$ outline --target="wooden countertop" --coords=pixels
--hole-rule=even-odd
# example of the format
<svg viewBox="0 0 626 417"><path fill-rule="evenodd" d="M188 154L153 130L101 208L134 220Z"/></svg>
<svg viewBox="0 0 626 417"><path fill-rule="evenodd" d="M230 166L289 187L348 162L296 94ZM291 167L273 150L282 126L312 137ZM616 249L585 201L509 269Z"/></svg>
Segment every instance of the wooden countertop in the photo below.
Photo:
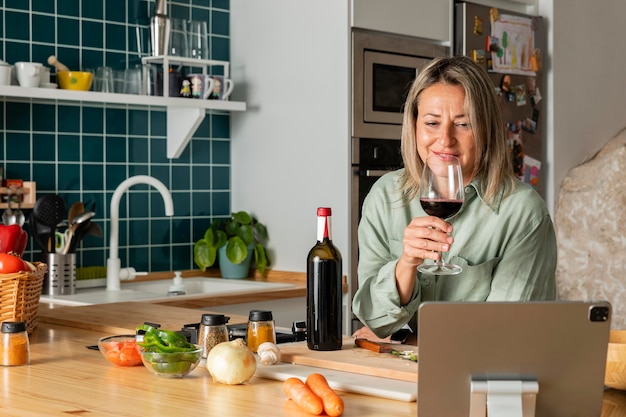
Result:
<svg viewBox="0 0 626 417"><path fill-rule="evenodd" d="M89 415L94 416L159 416L180 414L183 409L185 414L219 415L237 417L262 416L308 416L286 400L282 390L282 382L255 377L246 385L229 386L213 383L207 370L200 366L183 379L164 379L153 376L143 367L119 367L106 362L98 351L90 350L85 346L95 344L98 338L110 334L103 331L42 322L31 335L31 365L0 369L1 401L2 415L45 416ZM383 399L369 396L339 392L345 403L344 416L417 416L417 404ZM626 391L607 390L604 396L602 417L626 416ZM170 318L154 318L181 327L189 314L194 317L197 313L166 309L164 313ZM70 316L81 307L62 307ZM181 314L179 324L173 317L174 313ZM125 327L121 324L112 327Z"/></svg>

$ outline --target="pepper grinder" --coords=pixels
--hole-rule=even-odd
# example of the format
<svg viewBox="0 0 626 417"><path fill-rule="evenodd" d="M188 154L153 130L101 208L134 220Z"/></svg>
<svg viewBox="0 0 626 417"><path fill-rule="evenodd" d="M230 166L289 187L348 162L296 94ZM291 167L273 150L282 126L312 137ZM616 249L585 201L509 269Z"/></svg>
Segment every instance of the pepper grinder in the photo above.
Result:
<svg viewBox="0 0 626 417"><path fill-rule="evenodd" d="M150 25L151 33L152 55L157 56L167 55L170 33L170 23L167 14L167 7L166 0L157 0L153 17L152 15Z"/></svg>

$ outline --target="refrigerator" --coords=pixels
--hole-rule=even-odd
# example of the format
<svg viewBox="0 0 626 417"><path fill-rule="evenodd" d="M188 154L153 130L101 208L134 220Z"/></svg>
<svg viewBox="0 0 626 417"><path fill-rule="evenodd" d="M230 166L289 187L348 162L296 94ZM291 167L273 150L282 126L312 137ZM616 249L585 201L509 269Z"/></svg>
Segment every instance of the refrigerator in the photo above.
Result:
<svg viewBox="0 0 626 417"><path fill-rule="evenodd" d="M546 41L544 22L541 17L525 15L497 8L465 2L457 2L454 6L454 55L466 55L485 68L488 72L500 101L505 123L507 128L507 139L516 175L523 181L532 185L542 196L545 186L541 174L541 164L545 154L545 145L543 123L545 116L544 108L546 91L543 70L542 53L545 49Z"/></svg>

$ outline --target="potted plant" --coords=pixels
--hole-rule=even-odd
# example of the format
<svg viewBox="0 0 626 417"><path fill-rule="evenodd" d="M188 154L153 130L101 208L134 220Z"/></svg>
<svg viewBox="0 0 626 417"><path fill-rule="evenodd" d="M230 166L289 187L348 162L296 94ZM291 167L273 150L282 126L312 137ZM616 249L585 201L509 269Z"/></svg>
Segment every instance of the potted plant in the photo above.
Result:
<svg viewBox="0 0 626 417"><path fill-rule="evenodd" d="M194 246L194 260L197 266L203 271L214 264L220 254L219 263L222 276L226 278L243 278L247 276L252 257L254 253L255 268L263 276L269 264L264 243L269 239L266 227L255 218L245 211L231 213L229 218L215 220L205 233L204 237L196 242ZM233 265L235 269L229 269L229 262Z"/></svg>

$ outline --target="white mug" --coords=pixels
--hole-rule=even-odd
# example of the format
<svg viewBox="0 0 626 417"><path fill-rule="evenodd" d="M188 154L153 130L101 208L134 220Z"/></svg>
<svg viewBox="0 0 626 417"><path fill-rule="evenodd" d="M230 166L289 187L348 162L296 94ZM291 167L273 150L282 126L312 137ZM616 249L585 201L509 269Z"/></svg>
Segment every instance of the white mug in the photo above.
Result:
<svg viewBox="0 0 626 417"><path fill-rule="evenodd" d="M43 66L41 63L25 62L15 62L16 73L19 85L23 87L39 87L41 80L41 74L43 70Z"/></svg>
<svg viewBox="0 0 626 417"><path fill-rule="evenodd" d="M214 90L215 82L213 78L208 75L196 74L192 74L188 76L191 86L191 94L192 98L208 99Z"/></svg>
<svg viewBox="0 0 626 417"><path fill-rule="evenodd" d="M212 76L214 83L213 89L213 93L210 98L220 100L227 100L233 90L234 86L234 82L230 79L223 76Z"/></svg>

